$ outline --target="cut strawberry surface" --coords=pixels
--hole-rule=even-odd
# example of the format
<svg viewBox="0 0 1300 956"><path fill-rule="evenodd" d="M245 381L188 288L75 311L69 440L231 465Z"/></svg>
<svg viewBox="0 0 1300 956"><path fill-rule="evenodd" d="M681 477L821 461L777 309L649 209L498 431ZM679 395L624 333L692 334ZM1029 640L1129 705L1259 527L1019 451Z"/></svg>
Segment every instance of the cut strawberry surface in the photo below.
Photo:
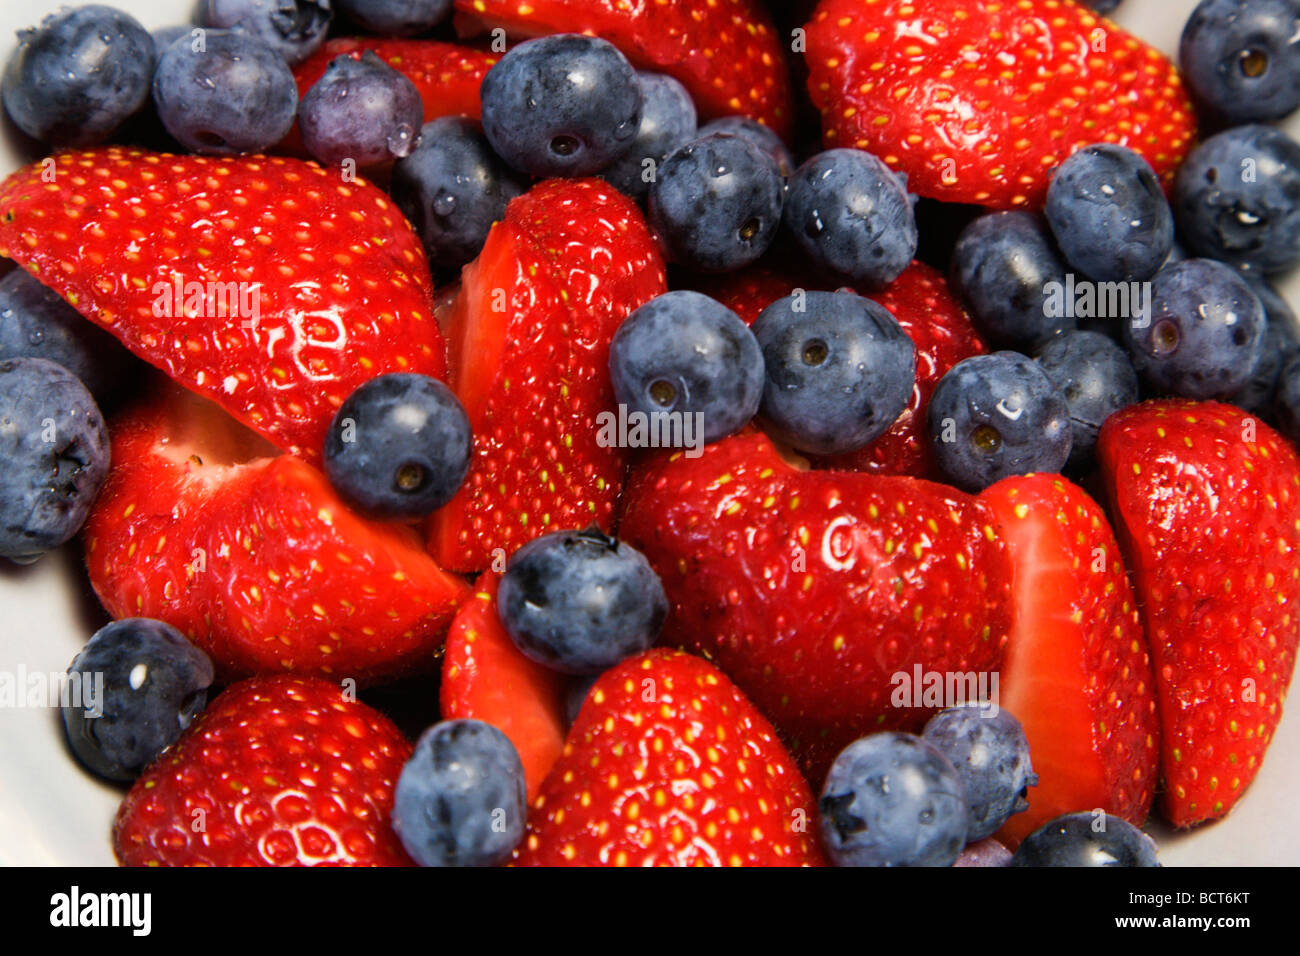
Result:
<svg viewBox="0 0 1300 956"><path fill-rule="evenodd" d="M1116 541L1101 509L1083 490L1057 475L1039 475L1004 479L978 496L993 514L998 534L1006 545L1012 568L1012 626L1000 683L1000 706L1021 720L1040 783L1029 791L1029 810L1011 817L997 837L1011 847L1042 825L1062 814L1100 809L1140 826L1145 820L1155 793L1160 735L1151 665L1134 595Z"/></svg>
<svg viewBox="0 0 1300 956"><path fill-rule="evenodd" d="M405 526L370 523L350 512L319 472L295 457L278 454L272 446L232 421L215 406L175 387L164 387L111 424L113 469L84 529L86 561L96 594L114 617L145 616L170 622L211 656L222 679L287 669L367 682L433 666L433 658L455 610L469 592L463 581L440 570L423 549L417 533Z"/></svg>
<svg viewBox="0 0 1300 956"><path fill-rule="evenodd" d="M808 91L822 114L826 145L866 149L909 177L909 189L929 198L1001 208L1041 208L1052 169L1077 149L1098 142L1118 143L1138 151L1167 182L1193 143L1196 131L1192 107L1175 66L1164 56L1081 4L1065 0L824 0L807 26Z"/></svg>
<svg viewBox="0 0 1300 956"><path fill-rule="evenodd" d="M428 546L443 567L471 573L488 568L497 549L509 554L528 541L549 531L585 527L594 522L609 529L625 472L626 450L599 445L597 415L615 406L608 370L608 344L629 312L667 289L661 256L635 204L603 182L551 180L510 202L505 220L494 227L479 258L463 271L461 292L448 317L451 385L464 404L475 434L474 459L459 495L430 518Z"/></svg>
<svg viewBox="0 0 1300 956"><path fill-rule="evenodd" d="M565 681L560 674L532 661L518 651L500 621L496 600L499 575L488 571L479 578L472 597L464 603L454 619L446 639L440 694L441 711L444 719L476 719L497 727L514 745L522 761L530 800L536 796L544 779L563 749L565 737L564 703Z"/></svg>
<svg viewBox="0 0 1300 956"><path fill-rule="evenodd" d="M137 354L183 385L212 400L277 445L310 461L319 460L324 436L335 410L357 386L385 372L417 372L441 378L445 371L445 346L432 314L432 286L424 253L410 225L381 191L361 181L347 183L315 165L284 158L249 157L217 159L113 147L53 156L49 182L42 163L20 170L0 184L0 255L13 258Z"/></svg>
<svg viewBox="0 0 1300 956"><path fill-rule="evenodd" d="M1165 816L1177 826L1189 826L1227 814L1253 780L1280 720L1300 641L1300 461L1293 446L1255 418L1234 407L1213 402L1160 401L1127 408L1106 420L1097 447L1120 537L1134 575L1152 657L1163 733L1161 768L1166 787L1160 802Z"/></svg>

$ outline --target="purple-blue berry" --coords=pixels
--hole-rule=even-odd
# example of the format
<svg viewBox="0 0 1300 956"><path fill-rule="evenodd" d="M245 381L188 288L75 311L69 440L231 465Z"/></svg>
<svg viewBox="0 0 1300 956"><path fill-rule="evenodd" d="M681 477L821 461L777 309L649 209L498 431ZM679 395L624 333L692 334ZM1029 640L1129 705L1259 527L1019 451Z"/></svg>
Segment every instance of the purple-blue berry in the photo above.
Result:
<svg viewBox="0 0 1300 956"><path fill-rule="evenodd" d="M1194 97L1216 121L1228 125L1283 119L1300 105L1300 0L1202 0L1186 23L1180 41L1178 57L1183 76Z"/></svg>
<svg viewBox="0 0 1300 956"><path fill-rule="evenodd" d="M697 113L689 93L678 80L663 74L639 72L637 79L643 102L640 124L633 144L623 155L601 171L600 176L630 197L640 200L645 198L658 173L659 167L671 152L697 137Z"/></svg>
<svg viewBox="0 0 1300 956"><path fill-rule="evenodd" d="M378 57L373 51L367 50L357 59L345 54L334 59L321 77L303 96L297 112L303 143L310 154L323 164L334 165L350 160L361 168L408 156L418 143L423 119L423 104L418 91L411 80Z"/></svg>
<svg viewBox="0 0 1300 956"><path fill-rule="evenodd" d="M199 18L205 27L244 32L262 41L278 53L290 65L295 65L308 57L323 45L333 18L330 0L204 0Z"/></svg>

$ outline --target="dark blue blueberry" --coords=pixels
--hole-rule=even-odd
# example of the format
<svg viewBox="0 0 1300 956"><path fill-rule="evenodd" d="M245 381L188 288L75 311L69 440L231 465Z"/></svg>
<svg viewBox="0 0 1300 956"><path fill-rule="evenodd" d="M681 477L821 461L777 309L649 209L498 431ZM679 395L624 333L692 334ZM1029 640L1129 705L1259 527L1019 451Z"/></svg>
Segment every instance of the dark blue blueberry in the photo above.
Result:
<svg viewBox="0 0 1300 956"><path fill-rule="evenodd" d="M774 159L746 139L728 134L712 134L678 148L664 161L649 194L649 218L665 245L670 259L703 272L735 271L757 260L770 246L780 226L786 186Z"/></svg>
<svg viewBox="0 0 1300 956"><path fill-rule="evenodd" d="M667 600L659 579L643 555L631 546L608 537L594 526L584 531L556 531L532 540L512 555L499 584L498 603L500 619L514 643L526 657L567 674L593 674L602 672L622 660L648 649L655 642L668 610Z"/></svg>
<svg viewBox="0 0 1300 956"><path fill-rule="evenodd" d="M1027 788L1037 785L1038 778L1031 765L1028 742L1020 722L1007 711L974 705L947 709L932 717L923 729L923 738L948 758L962 780L968 808L967 843L990 837L1013 815L1028 809Z"/></svg>
<svg viewBox="0 0 1300 956"><path fill-rule="evenodd" d="M392 825L408 854L418 865L432 867L494 866L505 861L524 834L526 818L526 796L523 766L515 747L500 730L479 720L462 719L440 722L424 732L399 777L395 790Z"/></svg>
<svg viewBox="0 0 1300 956"><path fill-rule="evenodd" d="M3 104L17 126L32 137L55 146L88 146L103 142L123 122L139 110L148 98L155 50L152 37L133 17L119 10L100 4L61 10L45 18L37 28L18 32L19 42L5 68L2 85Z"/></svg>
<svg viewBox="0 0 1300 956"><path fill-rule="evenodd" d="M495 151L513 167L536 177L593 175L629 150L636 139L642 114L642 98L635 70L615 47L600 38L560 33L528 41L511 49L486 75L481 86L482 126Z"/></svg>
<svg viewBox="0 0 1300 956"><path fill-rule="evenodd" d="M970 309L978 328L997 344L1028 349L1060 332L1075 328L1076 320L1066 315L1057 315L1047 308L1048 283L1064 283L1067 269L1043 220L1027 212L1002 212L982 216L972 221L963 231L953 251L949 279Z"/></svg>
<svg viewBox="0 0 1300 956"><path fill-rule="evenodd" d="M15 269L0 281L0 360L22 357L44 358L63 366L81 380L100 405L119 391L127 378L132 356L115 338L86 319L56 293L22 269Z"/></svg>
<svg viewBox="0 0 1300 956"><path fill-rule="evenodd" d="M1260 359L1254 371L1242 389L1231 398L1231 402L1246 411L1265 416L1270 415L1277 386L1282 369L1300 349L1300 324L1290 306L1267 282L1261 280L1251 282L1251 287L1264 307L1266 319Z"/></svg>
<svg viewBox="0 0 1300 956"><path fill-rule="evenodd" d="M1121 146L1100 143L1075 152L1055 172L1048 190L1045 212L1057 244L1068 263L1095 281L1129 281L1150 279L1171 253L1174 240L1173 216L1160 183L1151 167L1140 154Z"/></svg>
<svg viewBox="0 0 1300 956"><path fill-rule="evenodd" d="M279 54L290 65L297 64L318 50L324 42L333 17L330 0L205 0L201 9L201 22L207 27L233 30L246 33L264 42Z"/></svg>
<svg viewBox="0 0 1300 956"><path fill-rule="evenodd" d="M934 391L928 411L930 439L937 461L954 484L976 492L1008 476L1040 472L1060 472L1069 458L1072 442L1068 405L1061 392L1037 363L1019 353L1004 351L965 359L947 372Z"/></svg>
<svg viewBox="0 0 1300 956"><path fill-rule="evenodd" d="M418 143L423 117L423 102L412 81L380 59L374 52L367 50L357 60L349 55L339 56L330 63L322 77L304 95L298 107L298 120L304 146L322 164L332 165L351 160L360 168L408 156Z"/></svg>
<svg viewBox="0 0 1300 956"><path fill-rule="evenodd" d="M474 259L482 249L492 225L503 218L508 202L527 190L527 182L495 155L476 122L462 117L443 117L423 126L417 148L393 167L390 191L396 204L416 228L432 266L457 269Z"/></svg>
<svg viewBox="0 0 1300 956"><path fill-rule="evenodd" d="M324 445L324 470L336 492L361 512L379 518L415 518L427 515L454 497L468 470L472 441L470 424L462 405L446 385L430 377L409 373L394 373L378 376L356 389L341 405L332 422Z"/></svg>
<svg viewBox="0 0 1300 956"><path fill-rule="evenodd" d="M915 346L892 315L880 305L851 292L810 292L783 298L764 309L751 328L762 350L766 376L760 413L775 435L799 450L817 454L841 454L861 448L885 432L908 405L915 382Z"/></svg>
<svg viewBox="0 0 1300 956"><path fill-rule="evenodd" d="M783 140L769 127L749 117L743 116L729 116L713 120L700 128L698 134L700 138L716 134L726 134L739 136L748 140L775 160L779 171L783 177L788 178L796 168L790 152Z"/></svg>
<svg viewBox="0 0 1300 956"><path fill-rule="evenodd" d="M109 437L97 404L80 380L62 366L41 358L20 357L0 361L0 490L0 557L27 564L70 539L80 528L107 475L109 463Z"/></svg>
<svg viewBox="0 0 1300 956"><path fill-rule="evenodd" d="M1279 430L1294 442L1300 445L1300 355L1293 355L1280 372L1273 403L1273 415Z"/></svg>
<svg viewBox="0 0 1300 956"><path fill-rule="evenodd" d="M298 100L295 80L284 59L266 44L246 34L210 29L204 36L204 51L195 52L191 40L183 37L161 52L153 82L154 101L160 119L170 134L187 149L198 153L225 155L263 151L280 142L293 125Z"/></svg>
<svg viewBox="0 0 1300 956"><path fill-rule="evenodd" d="M61 714L69 745L82 764L97 774L114 781L132 781L179 737L206 705L207 693L215 675L209 657L190 643L177 629L161 621L141 617L114 621L97 632L76 657L68 670L70 684L78 689L79 699L70 697Z"/></svg>
<svg viewBox="0 0 1300 956"><path fill-rule="evenodd" d="M1300 263L1300 144L1281 131L1270 126L1252 125L1229 129L1204 141L1189 155L1176 178L1175 214L1181 235L1192 253L1267 274L1283 271Z"/></svg>
<svg viewBox="0 0 1300 956"><path fill-rule="evenodd" d="M800 246L815 264L854 281L881 288L893 281L911 261L917 249L918 233L912 203L902 181L881 161L870 153L855 149L832 149L810 158L790 177L783 220Z"/></svg>
<svg viewBox="0 0 1300 956"><path fill-rule="evenodd" d="M694 291L676 290L657 297L634 311L621 325L611 341L609 367L617 402L648 416L663 413L702 414L703 442L714 442L746 425L757 413L764 386L763 354L752 332L736 314L717 301Z"/></svg>
<svg viewBox="0 0 1300 956"><path fill-rule="evenodd" d="M1161 270L1151 284L1151 314L1124 325L1124 340L1139 374L1157 391L1195 399L1229 398L1242 388L1254 372L1262 354L1266 316L1262 305L1246 279L1225 264L1207 259L1188 259Z"/></svg>
<svg viewBox="0 0 1300 956"><path fill-rule="evenodd" d="M821 835L828 854L835 865L857 867L950 866L957 860L966 841L968 810L961 777L946 757L925 740L911 734L888 732L861 738L842 750L827 775L819 803Z"/></svg>
<svg viewBox="0 0 1300 956"><path fill-rule="evenodd" d="M1114 412L1138 402L1140 395L1139 379L1127 352L1112 339L1100 333L1080 330L1066 333L1049 340L1037 353L1037 362L1066 400L1072 433L1072 447L1068 463L1073 467L1085 466L1091 459L1101 425Z"/></svg>
<svg viewBox="0 0 1300 956"><path fill-rule="evenodd" d="M662 74L639 73L637 77L642 96L643 106L637 135L631 147L618 159L600 172L601 176L625 194L639 200L644 198L658 173L658 168L672 151L697 137L697 116L694 104L686 88L674 78Z"/></svg>
<svg viewBox="0 0 1300 956"><path fill-rule="evenodd" d="M337 0L338 7L347 17L368 32L384 36L409 36L430 30L444 20L452 10L452 0Z"/></svg>
<svg viewBox="0 0 1300 956"><path fill-rule="evenodd" d="M593 686L599 679L601 675L597 674L583 675L571 678L565 692L564 705L566 727L571 727L575 721Z"/></svg>
<svg viewBox="0 0 1300 956"><path fill-rule="evenodd" d="M1179 46L1179 61L1184 79L1196 99L1220 124L1231 125L1280 119L1300 107L1300 0L1202 0L1186 23Z"/></svg>
<svg viewBox="0 0 1300 956"><path fill-rule="evenodd" d="M1015 867L1159 867L1156 844L1149 836L1120 817L1107 814L1097 815L1091 812L1079 812L1058 817L1032 833L1020 845L1008 866Z"/></svg>

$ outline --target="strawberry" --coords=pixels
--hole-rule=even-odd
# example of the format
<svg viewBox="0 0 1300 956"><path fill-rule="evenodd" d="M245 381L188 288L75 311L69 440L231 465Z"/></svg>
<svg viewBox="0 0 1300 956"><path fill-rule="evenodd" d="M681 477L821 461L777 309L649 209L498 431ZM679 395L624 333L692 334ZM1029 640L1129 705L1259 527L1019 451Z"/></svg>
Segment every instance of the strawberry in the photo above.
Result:
<svg viewBox="0 0 1300 956"><path fill-rule="evenodd" d="M225 690L180 738L136 782L121 803L112 831L118 861L125 866L411 866L389 823L396 780L412 748L395 726L378 711L347 698L339 686L316 678L279 675L248 679Z"/></svg>
<svg viewBox="0 0 1300 956"><path fill-rule="evenodd" d="M546 775L562 751L565 737L565 680L559 673L537 664L518 651L500 621L496 600L499 576L489 570L478 579L473 597L461 605L446 638L440 693L441 712L444 719L469 718L492 724L509 738L518 751L523 765L530 799L536 796Z"/></svg>
<svg viewBox="0 0 1300 956"><path fill-rule="evenodd" d="M1115 537L1100 507L1081 489L1055 474L1006 478L979 494L980 500L992 511L998 536L1005 542L1012 567L1012 626L1000 683L1000 705L1022 722L1040 784L1029 791L1029 810L1011 817L998 836L1011 847L1046 822L1066 813L1100 808L1139 826L1144 822L1155 792L1159 735L1152 670L1136 602Z"/></svg>
<svg viewBox="0 0 1300 956"><path fill-rule="evenodd" d="M831 758L856 737L879 728L917 729L931 712L909 693L897 700L899 686L914 686L915 673L990 672L999 665L1007 633L1008 570L987 510L969 495L913 478L801 470L785 460L767 437L750 431L706 447L697 460L675 453L650 460L629 479L621 537L644 552L660 576L672 606L663 639L714 659L785 734L815 784Z"/></svg>
<svg viewBox="0 0 1300 956"><path fill-rule="evenodd" d="M598 445L597 414L615 406L607 365L609 341L628 313L667 289L662 258L635 204L600 180L551 180L509 203L504 221L495 225L480 256L462 272L462 289L448 317L450 382L465 407L475 434L474 459L459 495L430 518L428 546L443 567L469 573L487 568L498 548L508 554L541 533L597 523L609 528L625 470L625 451Z"/></svg>
<svg viewBox="0 0 1300 956"><path fill-rule="evenodd" d="M760 0L729 0L705 3L682 0L631 3L619 0L456 0L458 30L464 35L486 28L504 27L510 34L524 37L555 33L583 33L602 37L617 46L637 68L670 74L687 86L703 119L735 114L750 115L787 137L791 133L794 107L783 44Z"/></svg>
<svg viewBox="0 0 1300 956"><path fill-rule="evenodd" d="M1119 537L1132 569L1153 662L1162 734L1163 813L1175 826L1188 826L1226 814L1253 780L1281 716L1300 641L1300 564L1300 460L1292 446L1261 422L1235 407L1212 402L1158 401L1127 408L1105 421L1097 446Z"/></svg>
<svg viewBox="0 0 1300 956"><path fill-rule="evenodd" d="M1120 143L1140 152L1167 183L1196 138L1193 110L1176 68L1161 54L1077 2L1053 0L824 0L807 26L806 49L813 103L822 111L825 144L866 149L909 177L909 189L923 196L996 208L1040 208L1052 170L1077 149L1096 142Z"/></svg>
<svg viewBox="0 0 1300 956"><path fill-rule="evenodd" d="M769 724L726 676L702 659L678 651L658 649L619 664L599 678L577 718L563 752L531 808L526 837L516 853L516 865L713 866L779 866L824 865L815 837L816 807L811 793Z"/></svg>
<svg viewBox="0 0 1300 956"><path fill-rule="evenodd" d="M168 621L209 654L223 679L284 669L367 681L429 667L455 609L469 592L462 581L441 571L423 549L417 533L402 525L367 523L349 510L318 471L296 457L281 454L205 400L165 383L111 423L113 469L85 525L85 555L92 585L105 607L116 617L145 616Z"/></svg>
<svg viewBox="0 0 1300 956"><path fill-rule="evenodd" d="M793 294L799 289L807 291L824 289L824 283L795 278L793 274L767 265L759 265L739 271L691 276L690 287L710 296L730 308L748 325L752 325L762 311L774 302Z"/></svg>
<svg viewBox="0 0 1300 956"><path fill-rule="evenodd" d="M444 342L432 317L431 281L421 243L397 208L375 187L360 181L346 183L315 165L285 158L173 156L113 147L65 153L14 173L0 185L0 255L13 258L127 346L185 386L214 401L280 447L316 461L336 407L360 384L384 372L409 371L441 377L445 370Z"/></svg>

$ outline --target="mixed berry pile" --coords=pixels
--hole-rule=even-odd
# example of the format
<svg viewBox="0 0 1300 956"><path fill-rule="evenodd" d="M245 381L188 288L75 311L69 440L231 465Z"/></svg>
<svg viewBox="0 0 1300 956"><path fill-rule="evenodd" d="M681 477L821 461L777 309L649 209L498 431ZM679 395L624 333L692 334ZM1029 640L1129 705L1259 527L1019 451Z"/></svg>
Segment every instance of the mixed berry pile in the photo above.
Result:
<svg viewBox="0 0 1300 956"><path fill-rule="evenodd" d="M0 182L0 255L16 264L0 281L0 557L23 564L75 546L111 622L73 660L68 677L104 689L96 707L63 707L69 749L91 774L128 786L111 834L122 865L550 865L1155 866L1148 814L1187 828L1228 814L1255 777L1280 719L1300 634L1300 323L1269 282L1300 264L1300 145L1272 124L1300 107L1300 0L1203 0L1185 27L1177 65L1103 17L1118 4L1064 0L709 0L206 0L198 22L148 33L129 13L99 4L64 9L21 35L1 83L8 117L49 155Z"/></svg>

